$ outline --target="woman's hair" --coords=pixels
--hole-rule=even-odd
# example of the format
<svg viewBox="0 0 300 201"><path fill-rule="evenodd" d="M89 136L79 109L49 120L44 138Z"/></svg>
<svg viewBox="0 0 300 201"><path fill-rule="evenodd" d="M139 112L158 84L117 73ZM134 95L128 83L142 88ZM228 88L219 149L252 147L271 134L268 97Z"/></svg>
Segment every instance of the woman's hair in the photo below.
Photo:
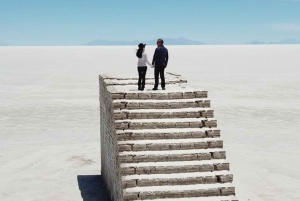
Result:
<svg viewBox="0 0 300 201"><path fill-rule="evenodd" d="M139 48L136 53L136 55L138 58L142 58L143 48Z"/></svg>

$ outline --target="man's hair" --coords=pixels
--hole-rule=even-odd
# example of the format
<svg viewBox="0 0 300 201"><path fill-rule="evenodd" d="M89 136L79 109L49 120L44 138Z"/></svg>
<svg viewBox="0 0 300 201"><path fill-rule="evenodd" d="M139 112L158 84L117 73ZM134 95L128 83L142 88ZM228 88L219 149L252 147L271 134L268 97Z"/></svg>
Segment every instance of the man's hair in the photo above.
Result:
<svg viewBox="0 0 300 201"><path fill-rule="evenodd" d="M158 39L157 42L160 42L162 45L164 43L163 39Z"/></svg>

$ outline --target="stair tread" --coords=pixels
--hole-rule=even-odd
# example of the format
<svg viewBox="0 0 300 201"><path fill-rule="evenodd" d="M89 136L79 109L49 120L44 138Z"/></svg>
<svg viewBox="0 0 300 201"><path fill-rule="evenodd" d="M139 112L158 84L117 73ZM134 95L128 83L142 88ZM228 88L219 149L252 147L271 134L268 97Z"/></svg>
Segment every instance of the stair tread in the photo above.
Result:
<svg viewBox="0 0 300 201"><path fill-rule="evenodd" d="M224 152L226 150L219 148L210 148L208 149L198 149L180 150L171 150L153 151L127 151L121 152L120 151L119 156L130 155L168 155L185 154L202 153L206 153L218 151L222 151Z"/></svg>
<svg viewBox="0 0 300 201"><path fill-rule="evenodd" d="M145 201L222 201L229 200L227 201L237 200L235 196L214 196L212 197L196 197L180 198L163 199L143 200ZM138 200L133 200L136 201Z"/></svg>
<svg viewBox="0 0 300 201"><path fill-rule="evenodd" d="M142 133L140 134L147 133L172 133L189 132L194 132L201 131L201 132L213 130L221 130L218 128L212 128L205 127L201 128L171 128L155 129L151 129L133 130L129 130L131 129L125 130L116 130L116 131L118 134L123 133L137 133L135 134Z"/></svg>
<svg viewBox="0 0 300 201"><path fill-rule="evenodd" d="M203 101L207 101L211 99L205 98L192 98L190 99L119 99L113 100L114 103L121 102L139 102L143 103L152 102L159 102L157 103L164 102L188 102Z"/></svg>
<svg viewBox="0 0 300 201"><path fill-rule="evenodd" d="M200 172L184 173L163 174L144 174L136 175L138 174L133 175L129 175L123 176L121 177L125 180L138 179L153 179L172 178L179 178L200 177L209 176L226 175L231 174L230 171L226 170L221 170L223 171L204 172Z"/></svg>
<svg viewBox="0 0 300 201"><path fill-rule="evenodd" d="M176 112L192 112L205 111L212 110L212 108L207 108L196 107L192 108L180 108L164 109L128 109L114 110L114 112L121 112L136 113L140 113L157 112L171 112L169 113Z"/></svg>
<svg viewBox="0 0 300 201"><path fill-rule="evenodd" d="M123 189L123 192L135 192L148 191L146 192L157 191L163 192L172 191L183 191L187 190L188 191L192 190L205 189L221 188L234 187L232 184L233 183L225 183L219 184L221 183L218 183L214 184L202 184L184 185L177 185L163 186L163 189L162 186L154 186L138 187L134 187Z"/></svg>
<svg viewBox="0 0 300 201"><path fill-rule="evenodd" d="M217 120L214 118L209 118L202 117L198 118L176 118L170 119L172 118L167 119L161 118L163 119L128 119L118 120L114 121L117 123L122 122L150 122L148 123L155 122L198 122L204 120Z"/></svg>
<svg viewBox="0 0 300 201"><path fill-rule="evenodd" d="M210 160L192 161L179 161L155 162L149 162L131 163L121 163L120 165L121 169L123 167L141 167L158 166L182 166L199 165L214 164L229 163L224 159L212 159Z"/></svg>
<svg viewBox="0 0 300 201"><path fill-rule="evenodd" d="M161 93L165 94L172 93L183 93L187 92L191 93L200 92L208 92L205 90L201 89L197 87L192 87L191 85L185 84L170 84L167 86L167 90L160 90L154 91L150 89L152 88L147 89L144 91L138 91L137 88L136 84L136 80L129 82L129 80L126 80L128 84L126 85L124 85L124 81L120 80L115 80L114 83L122 82L122 85L115 85L108 87L110 89L111 93L150 93L148 94ZM174 81L172 80L166 80L169 81Z"/></svg>
<svg viewBox="0 0 300 201"><path fill-rule="evenodd" d="M220 138L190 138L186 139L167 139L149 140L137 140L119 141L118 143L119 145L124 144L156 144L173 143L184 143L203 142L214 141L218 141L222 139Z"/></svg>

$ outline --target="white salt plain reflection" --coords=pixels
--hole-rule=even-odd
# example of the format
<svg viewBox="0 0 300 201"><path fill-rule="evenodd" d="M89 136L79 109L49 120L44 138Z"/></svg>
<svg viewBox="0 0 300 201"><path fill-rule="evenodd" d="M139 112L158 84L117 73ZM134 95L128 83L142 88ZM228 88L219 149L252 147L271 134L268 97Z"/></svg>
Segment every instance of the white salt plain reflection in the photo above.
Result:
<svg viewBox="0 0 300 201"><path fill-rule="evenodd" d="M135 47L0 47L0 200L11 201L69 200L73 201L82 200L77 181L77 175L96 175L100 173L98 73L137 74L136 67ZM300 45L236 46L166 46L170 54L170 60L167 70L182 74L190 84L199 86L208 91L222 137L228 160L231 164L237 196L240 201L291 201L300 200L300 159L300 139L299 135L300 125ZM146 51L151 59L155 46L147 46ZM153 76L153 69L148 68L147 77Z"/></svg>

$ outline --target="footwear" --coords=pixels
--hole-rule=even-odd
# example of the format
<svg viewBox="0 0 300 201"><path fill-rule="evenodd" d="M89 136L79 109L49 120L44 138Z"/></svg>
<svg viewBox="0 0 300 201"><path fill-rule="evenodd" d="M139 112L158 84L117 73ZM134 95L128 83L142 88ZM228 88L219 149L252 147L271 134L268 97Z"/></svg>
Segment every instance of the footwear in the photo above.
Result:
<svg viewBox="0 0 300 201"><path fill-rule="evenodd" d="M162 88L162 90L166 90L166 88Z"/></svg>
<svg viewBox="0 0 300 201"><path fill-rule="evenodd" d="M158 90L158 88L154 88L151 90Z"/></svg>
<svg viewBox="0 0 300 201"><path fill-rule="evenodd" d="M140 87L138 87L138 90L142 90L142 88Z"/></svg>

